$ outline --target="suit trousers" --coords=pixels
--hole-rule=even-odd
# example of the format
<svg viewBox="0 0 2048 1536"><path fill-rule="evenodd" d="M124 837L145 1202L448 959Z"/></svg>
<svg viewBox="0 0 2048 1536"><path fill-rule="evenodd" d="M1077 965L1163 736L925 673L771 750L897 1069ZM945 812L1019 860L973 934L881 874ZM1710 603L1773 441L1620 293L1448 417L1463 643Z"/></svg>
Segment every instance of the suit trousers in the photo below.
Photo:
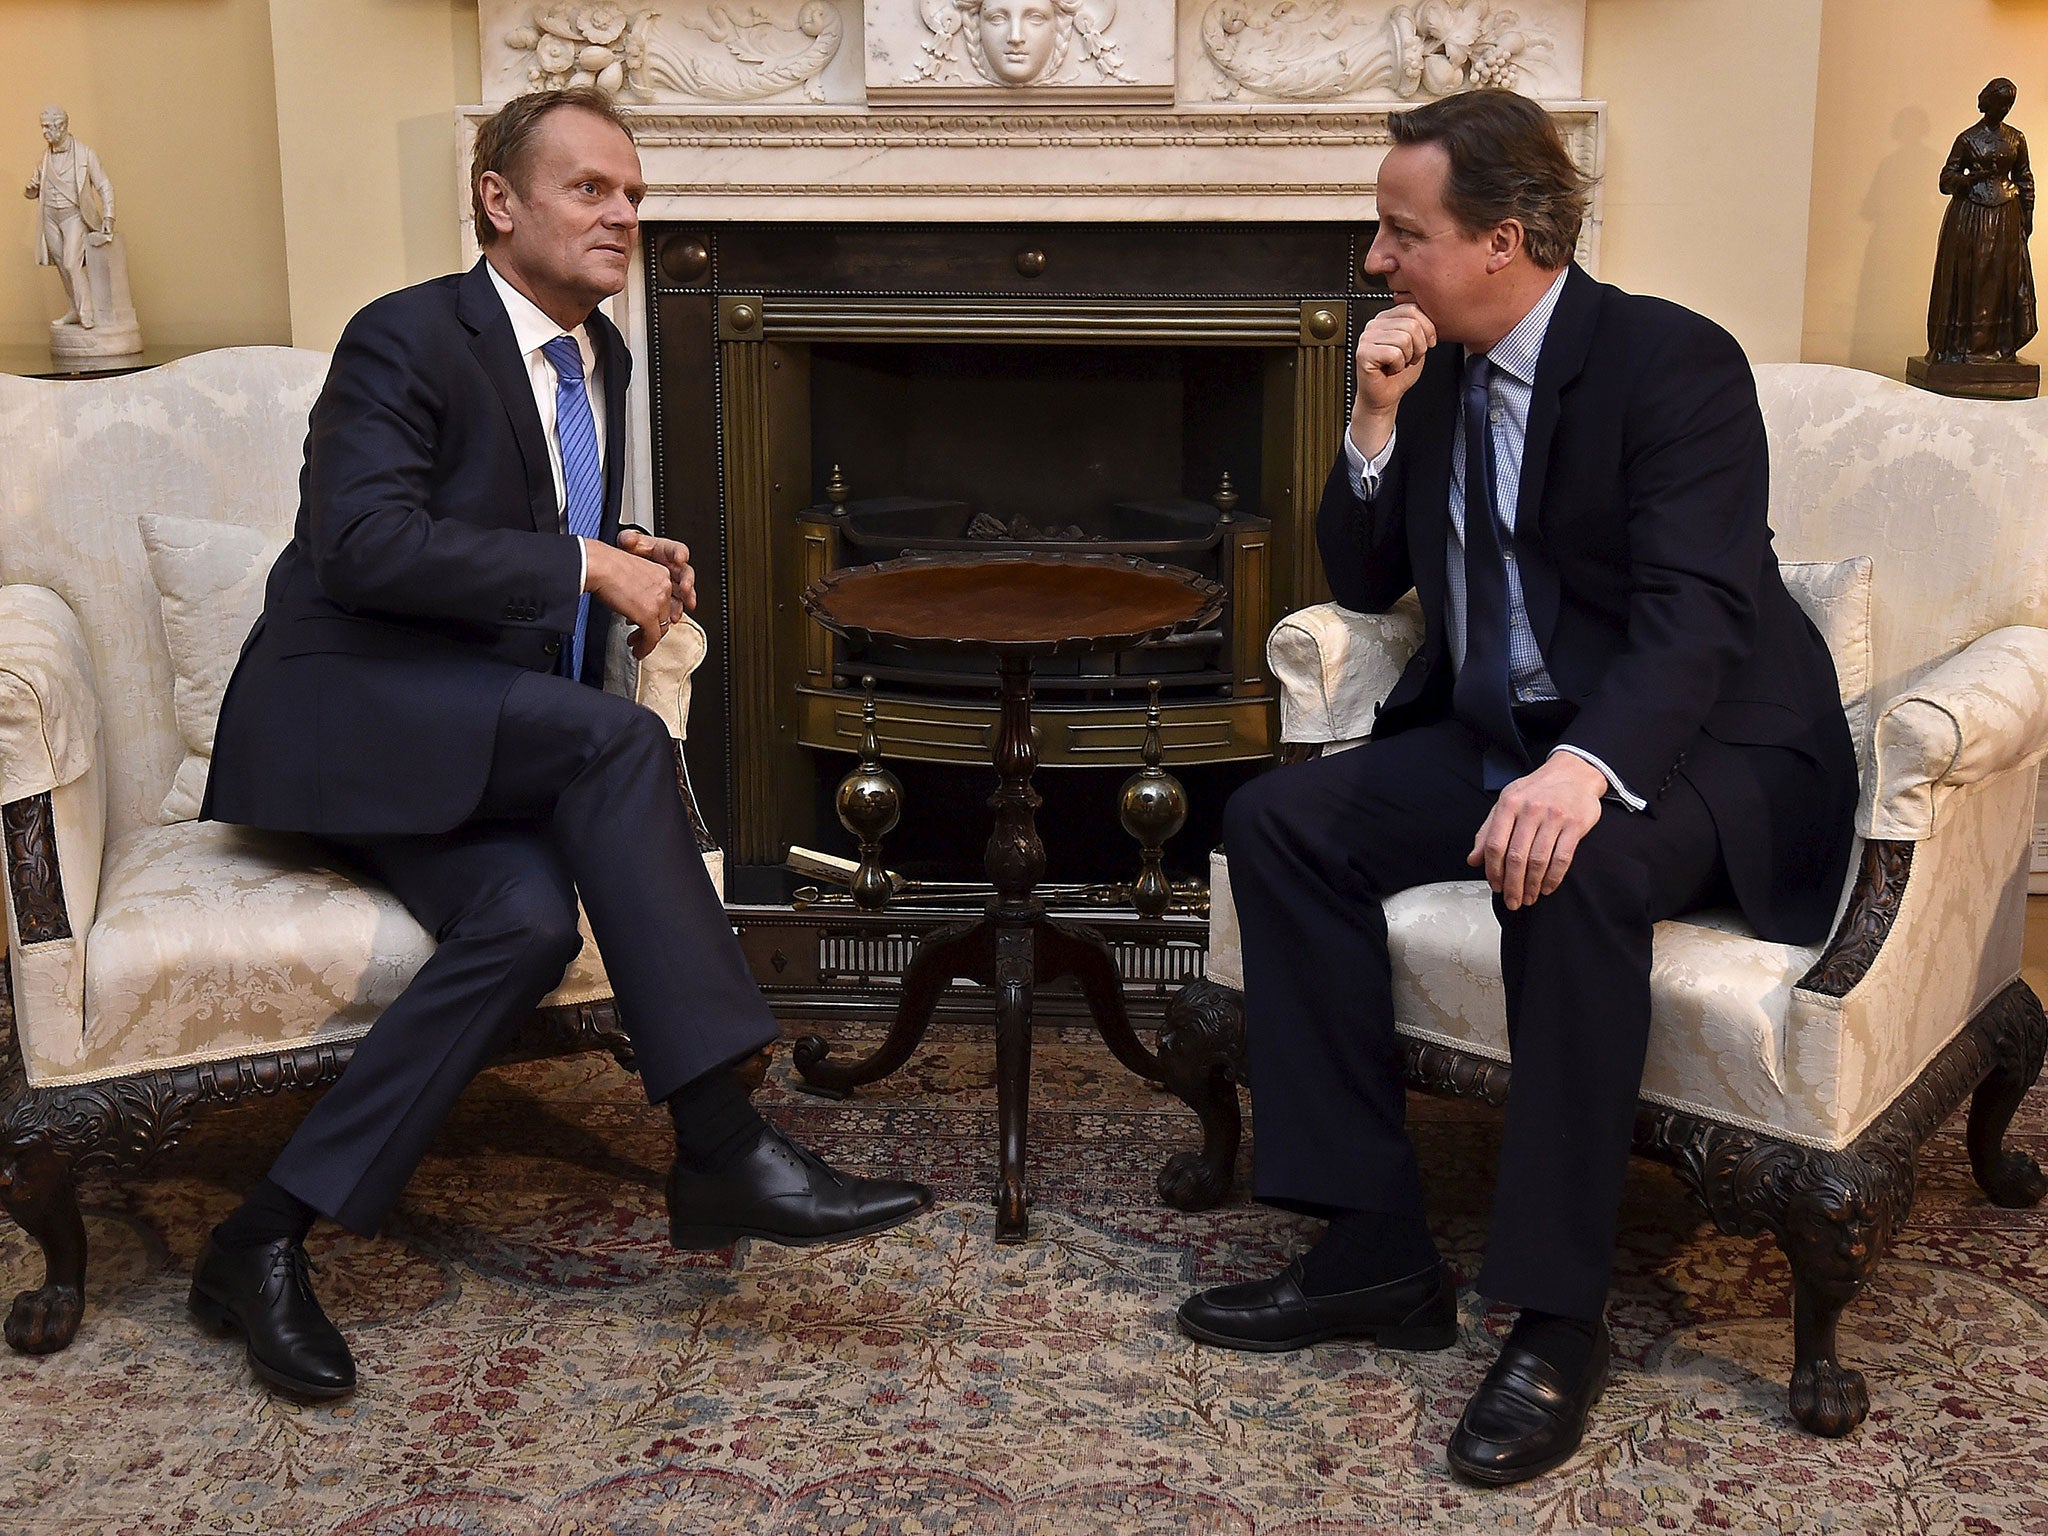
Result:
<svg viewBox="0 0 2048 1536"><path fill-rule="evenodd" d="M1482 740L1453 719L1267 774L1240 789L1226 808L1223 834L1242 937L1248 1059L1254 1112L1255 1198L1322 1217L1353 1211L1422 1214L1423 1187L1405 1124L1404 1044L1396 1034L1384 899L1417 884L1484 878L1465 860L1497 796L1483 787ZM1496 1301L1591 1320L1603 1311L1650 1020L1649 974L1654 923L1721 897L1727 886L1716 830L1704 802L1684 778L1675 777L1650 814L1607 803L1557 891L1511 913L1496 896L1513 1072L1480 1291Z"/></svg>
<svg viewBox="0 0 2048 1536"><path fill-rule="evenodd" d="M579 951L578 898L580 894L649 1098L660 1102L689 1081L755 1053L779 1034L703 863L677 783L673 742L657 716L636 704L560 676L524 672L511 686L501 710L490 773L480 804L468 822L445 834L340 840L333 846L382 880L437 941L436 951L358 1045L348 1069L309 1112L270 1172L273 1182L358 1233L377 1229L461 1092L557 984Z"/></svg>

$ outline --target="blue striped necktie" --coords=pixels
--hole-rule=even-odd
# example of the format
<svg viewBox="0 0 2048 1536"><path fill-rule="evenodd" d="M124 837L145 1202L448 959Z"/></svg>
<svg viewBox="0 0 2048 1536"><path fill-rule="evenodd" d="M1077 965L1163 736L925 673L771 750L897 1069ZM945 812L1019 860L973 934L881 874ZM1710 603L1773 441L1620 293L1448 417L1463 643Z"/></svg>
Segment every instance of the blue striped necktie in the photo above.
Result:
<svg viewBox="0 0 2048 1536"><path fill-rule="evenodd" d="M1527 771L1528 754L1514 716L1510 676L1509 596L1497 509L1490 416L1491 360L1483 354L1467 356L1462 390L1465 464L1464 489L1464 543L1466 650L1453 689L1455 713L1486 740L1483 773L1484 788L1496 791Z"/></svg>
<svg viewBox="0 0 2048 1536"><path fill-rule="evenodd" d="M586 393L583 357L575 338L563 334L543 344L541 350L557 373L556 432L562 465L567 533L580 537L597 538L601 527L603 504L603 480L593 413ZM561 670L568 676L581 679L590 602L587 592L579 597L575 627L569 645L564 648Z"/></svg>

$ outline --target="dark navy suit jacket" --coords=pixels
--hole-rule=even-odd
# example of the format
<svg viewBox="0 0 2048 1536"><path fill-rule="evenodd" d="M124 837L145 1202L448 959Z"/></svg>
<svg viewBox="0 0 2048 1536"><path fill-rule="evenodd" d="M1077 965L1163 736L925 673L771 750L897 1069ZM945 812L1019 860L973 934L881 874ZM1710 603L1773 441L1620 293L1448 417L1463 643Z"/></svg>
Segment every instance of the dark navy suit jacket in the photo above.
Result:
<svg viewBox="0 0 2048 1536"><path fill-rule="evenodd" d="M1815 942L1825 934L1846 873L1857 793L1855 760L1826 643L1783 586L1767 526L1769 455L1750 365L1732 336L1688 309L1600 284L1575 266L1569 273L1540 355L1530 408L1513 546L1532 628L1560 697L1576 711L1561 738L1597 756L1655 808L1677 774L1694 784L1713 815L1736 896L1756 932L1777 942ZM1399 407L1395 449L1371 501L1355 497L1346 460L1334 467L1318 516L1318 543L1335 600L1358 611L1383 611L1413 586L1426 616L1426 638L1379 712L1376 737L1450 715L1452 671L1444 604L1452 435L1459 405L1460 347L1438 345Z"/></svg>
<svg viewBox="0 0 2048 1536"><path fill-rule="evenodd" d="M562 529L547 443L508 315L481 261L474 268L377 299L349 321L311 414L295 535L270 572L264 604L224 696L202 816L256 826L342 837L447 832L477 808L491 764L501 702L521 670L552 671L575 617L581 561L576 541ZM596 312L588 320L607 406L603 539L616 540L622 491L629 354L617 328ZM583 681L599 684L612 613L593 599Z"/></svg>

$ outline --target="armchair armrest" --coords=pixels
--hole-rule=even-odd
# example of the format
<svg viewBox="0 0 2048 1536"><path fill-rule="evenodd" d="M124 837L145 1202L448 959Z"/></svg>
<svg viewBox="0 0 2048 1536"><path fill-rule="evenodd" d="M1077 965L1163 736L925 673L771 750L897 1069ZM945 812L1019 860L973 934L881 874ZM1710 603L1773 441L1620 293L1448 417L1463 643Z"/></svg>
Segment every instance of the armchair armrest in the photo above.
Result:
<svg viewBox="0 0 2048 1536"><path fill-rule="evenodd" d="M1991 630L1930 671L1884 707L1876 721L1874 763L1861 830L1869 838L1919 842L1932 836L1941 806L1954 790L2039 761L2048 749L2048 630L2025 625Z"/></svg>
<svg viewBox="0 0 2048 1536"><path fill-rule="evenodd" d="M73 782L94 766L101 718L92 665L78 621L62 598L48 588L18 584L0 587L0 804L23 800Z"/></svg>
<svg viewBox="0 0 2048 1536"><path fill-rule="evenodd" d="M690 780L683 744L687 736L687 719L691 701L692 675L708 654L708 637L696 620L685 613L652 652L637 664L633 697L661 717L675 743L676 770L686 809L700 849L709 861L717 855L717 844L706 826ZM714 881L723 889L722 861L714 872Z"/></svg>
<svg viewBox="0 0 2048 1536"><path fill-rule="evenodd" d="M93 668L77 618L62 598L46 588L20 584L0 587L0 899L9 947L20 1055L30 1083L76 1057L83 1039L86 937L96 912L107 815L98 758L101 714Z"/></svg>
<svg viewBox="0 0 2048 1536"><path fill-rule="evenodd" d="M1307 607L1283 617L1267 637L1266 658L1281 691L1281 740L1288 744L1353 743L1369 736L1378 706L1391 691L1423 636L1423 617L1412 591L1384 614L1360 613L1329 603Z"/></svg>

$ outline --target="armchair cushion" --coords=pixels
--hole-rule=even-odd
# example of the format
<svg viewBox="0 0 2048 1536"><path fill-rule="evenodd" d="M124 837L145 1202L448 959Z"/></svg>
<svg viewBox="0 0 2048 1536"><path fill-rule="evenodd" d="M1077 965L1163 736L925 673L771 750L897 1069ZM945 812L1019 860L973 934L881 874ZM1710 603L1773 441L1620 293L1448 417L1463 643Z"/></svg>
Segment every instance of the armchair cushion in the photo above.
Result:
<svg viewBox="0 0 2048 1536"><path fill-rule="evenodd" d="M1789 592L1821 634L1837 671L1840 697L1847 717L1860 770L1868 764L1872 676L1871 617L1873 562L1867 555L1836 561L1780 561L1780 574Z"/></svg>
<svg viewBox="0 0 2048 1536"><path fill-rule="evenodd" d="M188 821L133 831L107 849L97 921L92 926L82 1036L68 1041L32 1036L32 1081L78 1081L148 1067L155 1069L361 1036L433 952L432 939L388 890L338 862L311 839L209 822ZM586 943L545 1005L576 1004L610 996L608 981L585 919L580 925ZM722 883L720 855L705 855L715 884Z"/></svg>
<svg viewBox="0 0 2048 1536"><path fill-rule="evenodd" d="M242 646L261 609L266 577L287 535L232 523L143 513L137 522L159 600L172 670L174 712L185 753L159 811L164 824L195 819L201 806L222 698Z"/></svg>

